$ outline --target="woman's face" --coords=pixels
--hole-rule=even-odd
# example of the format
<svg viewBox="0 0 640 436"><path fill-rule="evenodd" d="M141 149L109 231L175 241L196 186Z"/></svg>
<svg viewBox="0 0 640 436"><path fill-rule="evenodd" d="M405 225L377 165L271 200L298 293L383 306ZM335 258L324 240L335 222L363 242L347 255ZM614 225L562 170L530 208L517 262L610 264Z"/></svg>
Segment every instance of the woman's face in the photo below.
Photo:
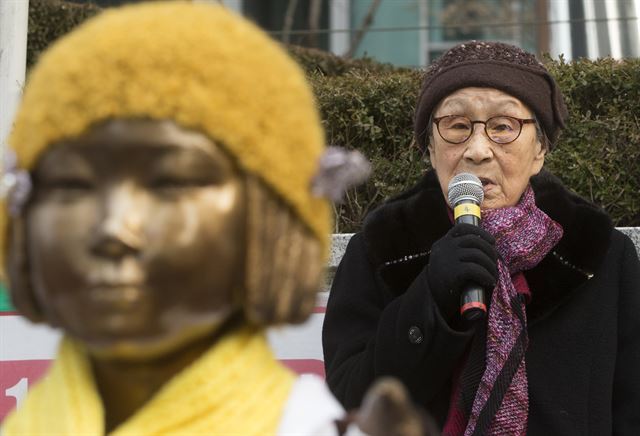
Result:
<svg viewBox="0 0 640 436"><path fill-rule="evenodd" d="M47 320L82 342L96 357L140 360L159 357L212 334L234 309L234 294L242 283L245 253L245 185L237 168L223 150L205 135L184 129L169 121L114 120L91 129L88 133L50 148L41 158L34 173L35 190L26 215L27 253L34 292Z"/></svg>
<svg viewBox="0 0 640 436"><path fill-rule="evenodd" d="M513 142L506 144L498 144L491 141L486 135L483 124L476 123L471 137L461 144L448 143L440 135L434 123L429 150L431 163L437 174L442 191L446 197L451 178L460 173L469 172L480 178L484 188L484 200L481 206L486 210L511 206L517 204L531 177L540 171L544 163L545 149L537 138L535 124L523 124L520 136ZM524 119L533 118L533 114L520 100L496 89L471 87L461 89L444 98L434 113L433 118L451 115L460 115L472 120L485 121L492 117L504 115Z"/></svg>

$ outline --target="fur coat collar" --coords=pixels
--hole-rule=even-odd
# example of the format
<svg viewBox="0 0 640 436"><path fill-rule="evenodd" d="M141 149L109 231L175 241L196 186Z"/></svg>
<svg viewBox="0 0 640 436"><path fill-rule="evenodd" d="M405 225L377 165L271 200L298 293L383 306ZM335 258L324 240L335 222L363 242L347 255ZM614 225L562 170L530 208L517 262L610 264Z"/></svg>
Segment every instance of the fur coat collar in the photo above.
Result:
<svg viewBox="0 0 640 436"><path fill-rule="evenodd" d="M545 317L595 274L605 257L613 226L607 214L599 208L566 189L557 177L544 170L530 180L538 207L562 226L564 233L563 238L546 258L532 270L525 272L533 298L527 309L531 322ZM447 206L434 171L429 171L417 185L385 203L367 217L363 230L366 249L370 260L391 292L402 293L428 261L428 253L432 244L444 235L451 227Z"/></svg>

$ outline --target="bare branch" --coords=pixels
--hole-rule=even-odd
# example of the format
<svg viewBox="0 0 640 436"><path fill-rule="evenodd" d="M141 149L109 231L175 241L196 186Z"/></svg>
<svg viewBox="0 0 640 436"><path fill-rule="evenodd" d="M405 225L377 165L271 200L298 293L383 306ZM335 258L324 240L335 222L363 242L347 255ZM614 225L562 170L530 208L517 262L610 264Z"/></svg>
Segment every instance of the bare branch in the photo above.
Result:
<svg viewBox="0 0 640 436"><path fill-rule="evenodd" d="M282 42L287 45L290 41L290 33L292 28L294 16L298 1L296 0L289 0L285 14L283 27L282 34Z"/></svg>
<svg viewBox="0 0 640 436"><path fill-rule="evenodd" d="M311 47L318 47L318 36L317 32L319 28L321 13L322 0L312 0L310 4L308 22L309 28L311 32L309 36L309 42Z"/></svg>
<svg viewBox="0 0 640 436"><path fill-rule="evenodd" d="M346 58L352 58L360 44L366 33L373 23L375 15L379 6L380 6L381 0L373 0L364 18L360 27L354 36L351 42L349 49L344 56Z"/></svg>

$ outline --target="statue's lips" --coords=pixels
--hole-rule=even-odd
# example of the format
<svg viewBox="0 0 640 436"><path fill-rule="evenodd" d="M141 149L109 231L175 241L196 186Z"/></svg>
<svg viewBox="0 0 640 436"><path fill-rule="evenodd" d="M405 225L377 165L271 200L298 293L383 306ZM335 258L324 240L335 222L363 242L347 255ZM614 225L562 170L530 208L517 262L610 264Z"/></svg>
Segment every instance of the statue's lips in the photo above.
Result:
<svg viewBox="0 0 640 436"><path fill-rule="evenodd" d="M98 305L111 309L131 309L139 305L142 301L146 299L144 286L140 284L120 283L100 283L90 287L88 291L88 296L90 300Z"/></svg>

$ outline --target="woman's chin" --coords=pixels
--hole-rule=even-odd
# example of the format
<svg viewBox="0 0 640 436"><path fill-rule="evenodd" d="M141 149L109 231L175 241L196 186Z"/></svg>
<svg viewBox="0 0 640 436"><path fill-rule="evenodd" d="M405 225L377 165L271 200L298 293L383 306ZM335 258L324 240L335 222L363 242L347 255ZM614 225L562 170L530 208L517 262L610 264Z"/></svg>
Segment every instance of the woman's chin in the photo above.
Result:
<svg viewBox="0 0 640 436"><path fill-rule="evenodd" d="M481 206L481 209L486 210L496 209L505 207L509 206L505 199L502 196L490 195L485 194L484 200Z"/></svg>

